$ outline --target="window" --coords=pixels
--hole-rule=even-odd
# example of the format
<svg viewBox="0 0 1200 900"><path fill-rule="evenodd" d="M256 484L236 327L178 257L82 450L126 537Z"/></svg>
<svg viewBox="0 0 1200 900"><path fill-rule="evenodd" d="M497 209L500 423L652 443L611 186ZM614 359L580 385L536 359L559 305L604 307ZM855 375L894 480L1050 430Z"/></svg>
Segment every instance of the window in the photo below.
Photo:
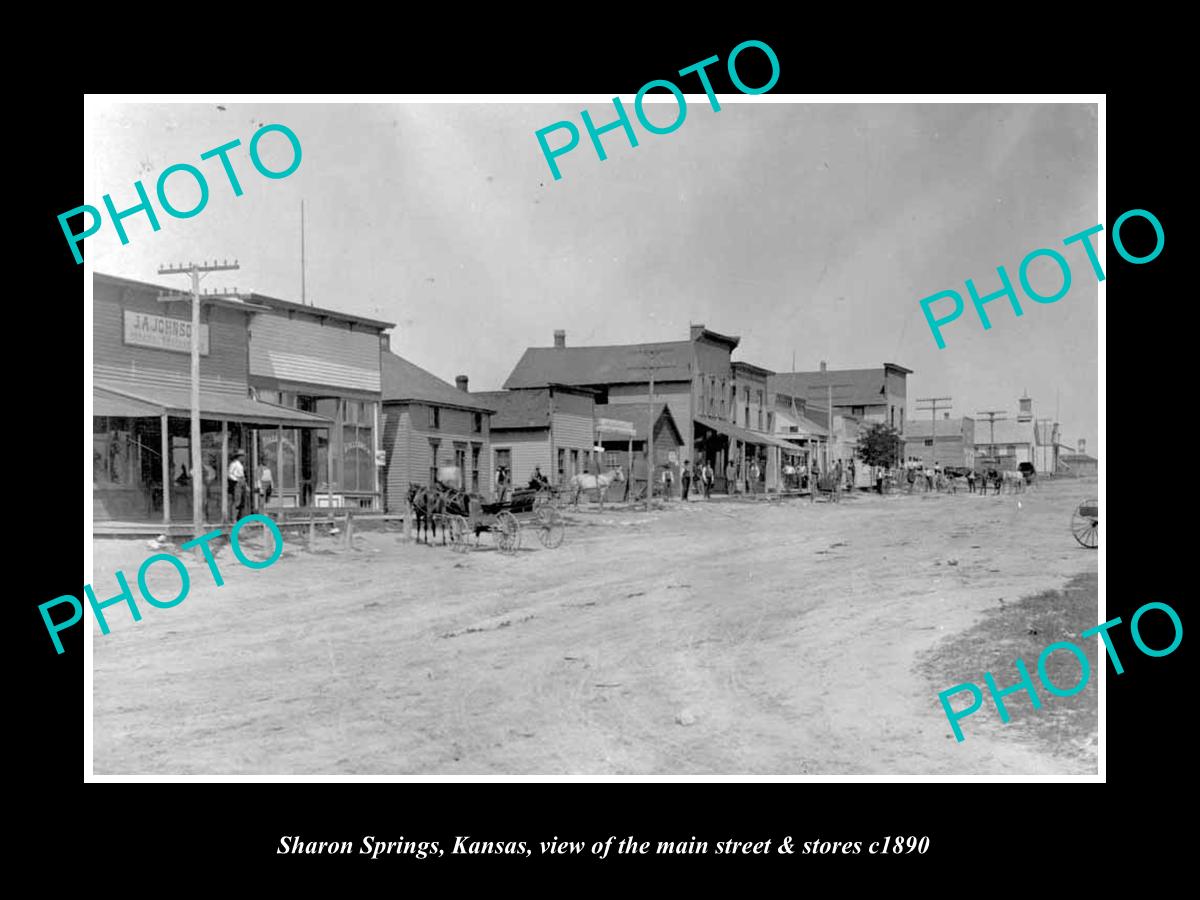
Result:
<svg viewBox="0 0 1200 900"><path fill-rule="evenodd" d="M473 414L473 422L472 431L477 434L482 433L482 423L483 415L480 411Z"/></svg>
<svg viewBox="0 0 1200 900"><path fill-rule="evenodd" d="M480 476L479 467L481 451L481 446L478 444L472 444L471 451L472 455L471 460L471 490L474 494L479 492L479 484Z"/></svg>
<svg viewBox="0 0 1200 900"><path fill-rule="evenodd" d="M557 467L558 479L561 484L565 479L566 452L564 448L558 448L557 453Z"/></svg>
<svg viewBox="0 0 1200 900"><path fill-rule="evenodd" d="M611 471L620 467L620 454L616 451L605 451L605 466L606 470Z"/></svg>
<svg viewBox="0 0 1200 900"><path fill-rule="evenodd" d="M581 470L579 466L579 451L575 449L570 450L571 470L571 475L579 474Z"/></svg>
<svg viewBox="0 0 1200 900"><path fill-rule="evenodd" d="M767 415L767 432L774 432L774 413L770 411Z"/></svg>
<svg viewBox="0 0 1200 900"><path fill-rule="evenodd" d="M347 491L374 491L374 460L373 431L374 403L346 399L343 403L343 424L341 429L343 466L341 488Z"/></svg>
<svg viewBox="0 0 1200 900"><path fill-rule="evenodd" d="M129 421L125 419L101 417L93 417L93 482L98 485L122 485L136 483L134 474L139 468L139 446L129 428Z"/></svg>
<svg viewBox="0 0 1200 900"><path fill-rule="evenodd" d="M454 464L458 471L459 485L460 488L465 487L464 483L467 475L466 460L466 452L467 448L465 444L456 443L454 451Z"/></svg>
<svg viewBox="0 0 1200 900"><path fill-rule="evenodd" d="M428 406L428 424L431 429L440 429L440 407L434 406Z"/></svg>
<svg viewBox="0 0 1200 900"><path fill-rule="evenodd" d="M865 409L864 406L853 406L851 415L859 417L864 416ZM892 413L892 419L890 424L894 426L895 423L894 418L894 407Z"/></svg>
<svg viewBox="0 0 1200 900"><path fill-rule="evenodd" d="M439 449L440 445L440 441L436 439L430 439L429 441L431 456L430 474L429 483L432 487L437 481L438 457Z"/></svg>
<svg viewBox="0 0 1200 900"><path fill-rule="evenodd" d="M924 446L928 447L932 447L934 443L933 439L925 439L923 443L924 443Z"/></svg>
<svg viewBox="0 0 1200 900"><path fill-rule="evenodd" d="M720 415L723 419L727 415L726 400L727 392L725 379L721 379L720 384Z"/></svg>

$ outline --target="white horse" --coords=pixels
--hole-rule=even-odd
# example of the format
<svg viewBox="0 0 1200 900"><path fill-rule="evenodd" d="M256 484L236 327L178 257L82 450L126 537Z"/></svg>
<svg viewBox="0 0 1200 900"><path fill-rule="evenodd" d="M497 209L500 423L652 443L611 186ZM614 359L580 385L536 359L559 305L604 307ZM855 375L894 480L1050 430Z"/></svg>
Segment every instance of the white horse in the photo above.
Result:
<svg viewBox="0 0 1200 900"><path fill-rule="evenodd" d="M584 490L596 490L599 504L603 508L604 498L610 484L624 481L625 477L622 469L619 467L607 473L599 475L582 473L574 475L568 483L573 490L573 504L577 509L581 495Z"/></svg>
<svg viewBox="0 0 1200 900"><path fill-rule="evenodd" d="M1002 474L1003 488L1010 493L1020 493L1025 491L1026 483L1023 473L1016 471L1010 471L1006 470Z"/></svg>

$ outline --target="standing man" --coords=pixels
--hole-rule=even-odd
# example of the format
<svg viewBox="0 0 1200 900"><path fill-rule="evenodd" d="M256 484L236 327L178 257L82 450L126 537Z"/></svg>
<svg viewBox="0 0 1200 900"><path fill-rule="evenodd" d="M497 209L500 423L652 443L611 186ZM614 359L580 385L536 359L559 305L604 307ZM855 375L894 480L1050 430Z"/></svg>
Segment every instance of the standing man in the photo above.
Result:
<svg viewBox="0 0 1200 900"><path fill-rule="evenodd" d="M876 490L879 495L883 495L884 468L878 464L875 468L875 474Z"/></svg>
<svg viewBox="0 0 1200 900"><path fill-rule="evenodd" d="M687 502L692 479L692 472L690 468L690 461L684 460L681 475L681 497L683 502Z"/></svg>
<svg viewBox="0 0 1200 900"><path fill-rule="evenodd" d="M264 510L267 507L273 494L273 477L271 471L268 466L264 464L260 468L260 472L258 482L258 487L261 498L261 505Z"/></svg>
<svg viewBox="0 0 1200 900"><path fill-rule="evenodd" d="M706 500L710 498L711 491L715 475L714 471L710 463L706 460L703 467L702 473L702 477L704 496Z"/></svg>
<svg viewBox="0 0 1200 900"><path fill-rule="evenodd" d="M758 485L761 473L756 457L750 464L748 476L748 490L754 494L758 493L759 487Z"/></svg>
<svg viewBox="0 0 1200 900"><path fill-rule="evenodd" d="M736 467L731 456L727 461L725 468L726 490L727 494L731 496L735 493L735 486L737 474Z"/></svg>
<svg viewBox="0 0 1200 900"><path fill-rule="evenodd" d="M243 518L248 499L246 488L246 476L244 464L245 452L239 449L233 453L233 460L230 464L228 471L228 476L232 490L233 500L232 504L235 522Z"/></svg>

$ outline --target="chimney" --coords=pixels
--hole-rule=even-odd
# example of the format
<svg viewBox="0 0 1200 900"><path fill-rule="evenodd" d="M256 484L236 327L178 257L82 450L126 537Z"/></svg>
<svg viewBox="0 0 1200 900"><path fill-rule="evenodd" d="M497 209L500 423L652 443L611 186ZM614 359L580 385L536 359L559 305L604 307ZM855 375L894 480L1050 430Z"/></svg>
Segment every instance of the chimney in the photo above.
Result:
<svg viewBox="0 0 1200 900"><path fill-rule="evenodd" d="M1019 412L1017 418L1017 422L1027 422L1032 421L1033 417L1032 408L1032 399L1026 395L1019 399Z"/></svg>
<svg viewBox="0 0 1200 900"><path fill-rule="evenodd" d="M386 351L390 351L390 336L385 333L380 333L380 340L381 350Z"/></svg>
<svg viewBox="0 0 1200 900"><path fill-rule="evenodd" d="M560 329L554 331L554 347L560 349L565 348L565 340L566 334L565 330Z"/></svg>
<svg viewBox="0 0 1200 900"><path fill-rule="evenodd" d="M826 361L822 360L820 363L820 371L822 372L826 372L827 370L827 366Z"/></svg>
<svg viewBox="0 0 1200 900"><path fill-rule="evenodd" d="M690 341L697 341L705 330L705 324L694 324L690 326Z"/></svg>
<svg viewBox="0 0 1200 900"><path fill-rule="evenodd" d="M1078 439L1078 454L1082 455L1086 454L1086 443L1085 439Z"/></svg>
<svg viewBox="0 0 1200 900"><path fill-rule="evenodd" d="M468 376L464 375L459 375L455 378L457 389L464 392L468 392Z"/></svg>

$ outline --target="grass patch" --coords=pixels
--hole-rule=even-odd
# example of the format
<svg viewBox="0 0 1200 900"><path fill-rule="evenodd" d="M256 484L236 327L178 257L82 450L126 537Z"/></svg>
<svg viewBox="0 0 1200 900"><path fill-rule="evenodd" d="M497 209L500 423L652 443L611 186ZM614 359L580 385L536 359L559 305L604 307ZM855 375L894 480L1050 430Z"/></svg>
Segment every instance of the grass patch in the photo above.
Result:
<svg viewBox="0 0 1200 900"><path fill-rule="evenodd" d="M1088 763L1093 770L1096 766L1098 723L1098 666L1107 665L1106 653L1098 660L1098 637L1080 638L1080 632L1097 624L1098 575L1087 574L1074 577L1062 590L1051 590L1014 601L1001 600L978 625L939 644L919 662L918 670L932 682L936 693L966 681L978 685L984 694L983 706L974 714L958 721L967 742L976 734L1015 736L1053 753ZM1084 690L1070 697L1058 697L1043 688L1037 673L1037 658L1048 645L1058 641L1072 642L1084 649L1091 670ZM984 673L990 671L999 689L1015 685L1019 677L1015 662L1019 657L1026 665L1043 706L1035 711L1026 691L1016 692L1004 698L1011 720L1003 725L985 684ZM1046 667L1049 680L1061 689L1071 689L1081 679L1078 657L1063 648L1050 656ZM970 694L964 691L949 698L953 710L960 710L970 703Z"/></svg>

